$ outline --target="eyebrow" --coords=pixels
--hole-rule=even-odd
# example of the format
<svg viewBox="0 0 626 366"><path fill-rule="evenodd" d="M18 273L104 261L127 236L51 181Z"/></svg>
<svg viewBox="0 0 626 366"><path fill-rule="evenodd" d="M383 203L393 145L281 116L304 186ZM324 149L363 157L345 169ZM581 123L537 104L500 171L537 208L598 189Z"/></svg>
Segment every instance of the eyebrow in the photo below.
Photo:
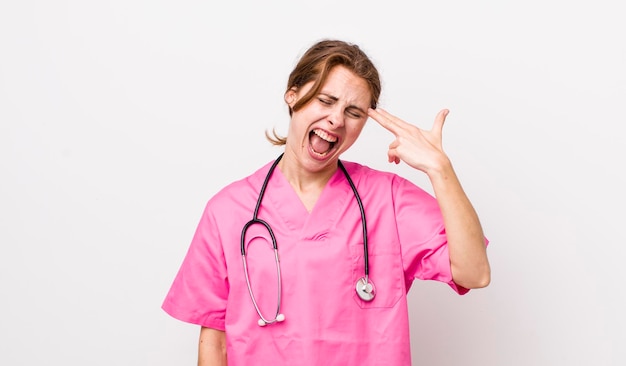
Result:
<svg viewBox="0 0 626 366"><path fill-rule="evenodd" d="M336 102L337 100L338 102L339 98L335 96L322 92L318 93L321 95L323 95ZM361 112L361 113L368 114L363 109L356 105L350 105L346 108L349 109L355 109Z"/></svg>

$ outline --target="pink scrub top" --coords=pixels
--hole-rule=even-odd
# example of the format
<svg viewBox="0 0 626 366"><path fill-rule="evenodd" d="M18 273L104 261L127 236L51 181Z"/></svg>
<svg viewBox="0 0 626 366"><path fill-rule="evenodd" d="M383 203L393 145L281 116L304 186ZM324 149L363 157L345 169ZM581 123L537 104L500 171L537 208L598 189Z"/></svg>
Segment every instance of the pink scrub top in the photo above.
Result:
<svg viewBox="0 0 626 366"><path fill-rule="evenodd" d="M446 236L438 203L431 195L396 174L378 171L355 163L343 162L362 199L366 214L368 234L370 277L376 288L376 297L370 302L364 302L355 293L355 283L364 275L363 240L360 211L353 193L342 171L338 169L323 191L313 210L309 213L279 169L275 170L269 182L258 216L271 225L277 240L282 276L282 309L286 321L261 327L256 324L259 318L250 298L244 274L240 245L242 228L252 217L262 184L271 164L265 166L250 176L227 186L208 202L186 256L162 306L167 313L182 321L226 331L228 365L411 365L407 293L414 279L441 281L448 284L460 295L469 290L456 285L452 279ZM269 233L258 225L252 225L245 239L250 280L261 311L266 318L273 319L277 304L277 285L276 266Z"/></svg>

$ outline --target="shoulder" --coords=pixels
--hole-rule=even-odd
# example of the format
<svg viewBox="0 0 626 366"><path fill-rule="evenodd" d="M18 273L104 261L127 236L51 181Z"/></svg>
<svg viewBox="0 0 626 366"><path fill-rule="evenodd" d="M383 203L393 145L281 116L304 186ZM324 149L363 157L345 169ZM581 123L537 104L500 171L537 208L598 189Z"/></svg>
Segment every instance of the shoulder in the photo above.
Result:
<svg viewBox="0 0 626 366"><path fill-rule="evenodd" d="M395 197L399 196L410 195L429 200L433 196L409 180L393 172L378 170L355 162L345 161L341 161L352 178L359 191L370 192L374 192L378 195L385 193Z"/></svg>
<svg viewBox="0 0 626 366"><path fill-rule="evenodd" d="M354 181L359 181L364 180L383 183L382 182L388 181L390 182L396 179L403 179L396 174L391 172L378 170L362 164L354 162L341 160L347 171Z"/></svg>
<svg viewBox="0 0 626 366"><path fill-rule="evenodd" d="M254 202L256 202L261 187L264 179L273 161L268 163L250 175L241 179L232 182L219 190L207 203L206 211L222 211L226 209L234 210L238 207L254 208Z"/></svg>
<svg viewBox="0 0 626 366"><path fill-rule="evenodd" d="M363 187L366 189L371 189L375 187L385 187L390 188L399 184L403 184L407 183L412 185L412 183L395 173L391 172L374 169L368 166L359 163L347 161L342 161L347 171L357 186Z"/></svg>

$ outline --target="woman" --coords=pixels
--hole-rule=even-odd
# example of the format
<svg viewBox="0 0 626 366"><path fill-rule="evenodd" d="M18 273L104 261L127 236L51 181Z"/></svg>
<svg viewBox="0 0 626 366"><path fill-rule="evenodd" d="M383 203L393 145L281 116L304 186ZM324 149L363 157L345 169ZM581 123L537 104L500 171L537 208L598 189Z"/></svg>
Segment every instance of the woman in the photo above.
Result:
<svg viewBox="0 0 626 366"><path fill-rule="evenodd" d="M490 280L490 269L486 253L486 242L477 215L465 194L442 147L442 129L448 110L439 111L431 131L422 130L377 107L381 88L377 69L358 46L335 40L323 40L312 46L302 57L290 76L284 97L291 117L287 138L269 137L274 144L284 145L284 154L250 176L227 186L209 201L180 270L163 304L164 310L174 317L201 326L198 365L232 365L410 365L409 323L406 294L415 278L445 282L460 294L486 286ZM355 142L369 117L396 136L389 146L388 160L397 164L402 161L428 175L436 198L393 173L377 171L356 163L339 161L340 156Z"/></svg>

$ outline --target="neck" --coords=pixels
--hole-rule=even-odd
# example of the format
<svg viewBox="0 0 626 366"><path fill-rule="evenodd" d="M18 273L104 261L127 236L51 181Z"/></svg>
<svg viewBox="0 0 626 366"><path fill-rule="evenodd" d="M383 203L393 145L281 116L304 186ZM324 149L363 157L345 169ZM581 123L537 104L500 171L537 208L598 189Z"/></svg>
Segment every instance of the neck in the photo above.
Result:
<svg viewBox="0 0 626 366"><path fill-rule="evenodd" d="M312 171L308 169L302 164L288 155L286 153L278 164L278 168L297 194L309 212L311 211L314 205L327 183L334 174L338 168L337 164L333 164L318 171Z"/></svg>

